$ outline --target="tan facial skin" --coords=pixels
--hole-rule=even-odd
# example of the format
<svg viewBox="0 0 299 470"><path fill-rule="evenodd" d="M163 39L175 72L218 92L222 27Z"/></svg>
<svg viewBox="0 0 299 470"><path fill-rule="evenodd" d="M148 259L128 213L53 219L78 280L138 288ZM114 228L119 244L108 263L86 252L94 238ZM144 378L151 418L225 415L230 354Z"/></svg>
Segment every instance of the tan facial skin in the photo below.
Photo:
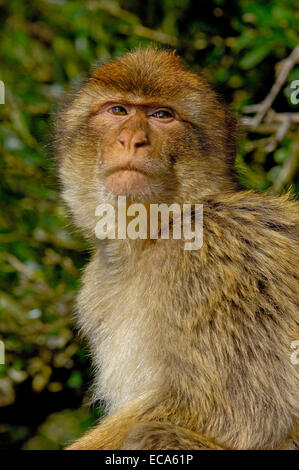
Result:
<svg viewBox="0 0 299 470"><path fill-rule="evenodd" d="M154 103L137 103L125 101L102 102L98 107L91 120L91 125L94 131L102 135L102 146L101 161L103 169L106 188L116 195L132 196L141 198L151 194L152 179L156 176L153 171L155 160L159 161L163 142L169 138L169 134L180 134L184 129L184 125L178 114L174 109ZM148 162L153 162L150 169Z"/></svg>

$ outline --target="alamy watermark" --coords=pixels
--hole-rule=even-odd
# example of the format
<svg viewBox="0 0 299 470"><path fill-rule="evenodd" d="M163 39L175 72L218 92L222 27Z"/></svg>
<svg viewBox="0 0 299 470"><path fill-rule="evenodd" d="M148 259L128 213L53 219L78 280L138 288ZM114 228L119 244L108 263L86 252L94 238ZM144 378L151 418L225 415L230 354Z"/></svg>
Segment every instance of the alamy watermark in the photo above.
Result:
<svg viewBox="0 0 299 470"><path fill-rule="evenodd" d="M292 89L296 89L290 94L290 100L292 104L297 105L299 102L299 80L293 80L290 84L290 88Z"/></svg>
<svg viewBox="0 0 299 470"><path fill-rule="evenodd" d="M5 347L4 342L0 340L0 365L6 364L5 363Z"/></svg>
<svg viewBox="0 0 299 470"><path fill-rule="evenodd" d="M5 87L4 82L0 80L0 104L5 104Z"/></svg>
<svg viewBox="0 0 299 470"><path fill-rule="evenodd" d="M202 247L203 239L203 204L185 204L181 205L176 203L169 205L165 203L157 204L150 204L148 208L144 204L138 203L131 204L127 207L126 196L118 196L117 209L111 204L107 203L103 203L96 207L95 215L100 218L95 227L95 234L98 239L156 239L184 239L184 250L197 250Z"/></svg>
<svg viewBox="0 0 299 470"><path fill-rule="evenodd" d="M295 350L291 353L291 362L294 366L295 365L299 364L299 340L296 340L291 342L291 348Z"/></svg>

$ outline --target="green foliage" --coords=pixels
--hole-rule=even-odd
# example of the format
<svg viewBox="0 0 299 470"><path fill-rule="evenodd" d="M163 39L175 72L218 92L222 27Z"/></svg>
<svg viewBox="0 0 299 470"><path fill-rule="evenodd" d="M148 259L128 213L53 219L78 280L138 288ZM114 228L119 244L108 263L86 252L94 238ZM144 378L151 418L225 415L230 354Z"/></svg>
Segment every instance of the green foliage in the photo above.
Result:
<svg viewBox="0 0 299 470"><path fill-rule="evenodd" d="M0 338L5 342L6 364L0 365L1 447L6 448L61 448L65 442L74 438L93 422L101 411L68 411L80 407L82 397L90 380L89 359L72 328L72 315L74 294L79 285L80 271L88 258L88 251L79 235L68 226L67 215L59 198L59 187L50 148L51 134L51 118L66 90L80 82L88 73L92 64L106 61L132 48L153 42L174 47L192 69L203 73L238 113L246 105L260 102L266 96L275 80L275 64L288 56L298 42L298 14L295 0L270 0L263 2L256 0L218 0L198 2L193 1L149 0L94 1L72 0L42 1L0 0L1 25L0 36L0 79L5 83L5 104L0 106L1 187L0 244ZM266 151L261 135L251 134L241 141L237 163L244 186L261 190L272 189L298 139L295 128L290 127L288 133L270 152ZM295 112L299 107L290 102L290 82L299 78L298 67L293 69L274 103L277 112ZM286 186L298 191L298 174L294 170Z"/></svg>

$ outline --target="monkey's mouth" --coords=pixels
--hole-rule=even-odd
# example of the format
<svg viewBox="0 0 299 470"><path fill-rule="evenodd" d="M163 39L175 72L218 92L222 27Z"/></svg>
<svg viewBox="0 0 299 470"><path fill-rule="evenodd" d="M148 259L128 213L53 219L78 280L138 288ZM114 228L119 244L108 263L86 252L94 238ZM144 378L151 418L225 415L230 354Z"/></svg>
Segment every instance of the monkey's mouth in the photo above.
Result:
<svg viewBox="0 0 299 470"><path fill-rule="evenodd" d="M117 195L133 196L144 195L150 191L150 177L143 171L138 169L126 168L120 168L113 171L107 173L105 184L107 188L114 194Z"/></svg>
<svg viewBox="0 0 299 470"><path fill-rule="evenodd" d="M136 167L138 166L133 166L129 165L127 166L120 166L110 169L107 170L105 174L106 177L110 176L117 173L123 172L138 173L142 174L146 176L150 176L141 168Z"/></svg>

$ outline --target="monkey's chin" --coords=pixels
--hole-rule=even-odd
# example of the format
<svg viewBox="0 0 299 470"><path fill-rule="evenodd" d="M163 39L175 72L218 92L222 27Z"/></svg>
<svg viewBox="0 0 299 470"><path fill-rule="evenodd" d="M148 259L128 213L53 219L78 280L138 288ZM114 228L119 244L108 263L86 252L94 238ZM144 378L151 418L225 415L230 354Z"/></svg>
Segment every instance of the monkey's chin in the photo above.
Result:
<svg viewBox="0 0 299 470"><path fill-rule="evenodd" d="M152 193L150 181L150 177L138 171L132 170L120 170L113 173L106 178L105 184L107 189L117 196L125 196L133 200L139 201L143 201L147 200L151 197Z"/></svg>

